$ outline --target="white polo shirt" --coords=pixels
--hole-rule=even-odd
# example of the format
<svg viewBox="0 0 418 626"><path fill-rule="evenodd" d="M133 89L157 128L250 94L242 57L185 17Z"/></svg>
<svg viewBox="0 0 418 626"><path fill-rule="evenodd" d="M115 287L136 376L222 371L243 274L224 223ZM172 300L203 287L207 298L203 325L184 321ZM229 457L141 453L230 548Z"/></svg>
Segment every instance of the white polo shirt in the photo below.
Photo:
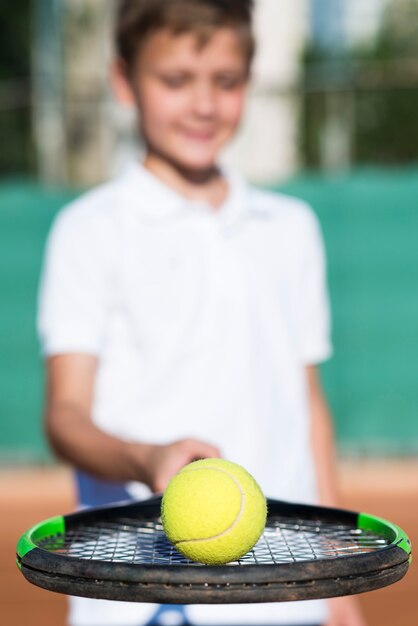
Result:
<svg viewBox="0 0 418 626"><path fill-rule="evenodd" d="M241 464L253 474L268 497L312 503L316 496L314 472L309 439L309 416L304 366L322 361L330 355L329 316L322 242L318 223L310 208L300 201L249 187L237 174L227 174L230 192L225 204L217 211L203 203L191 202L171 190L140 165L135 164L119 178L83 196L59 213L49 237L40 293L39 330L45 356L75 352L96 355L99 359L92 419L103 430L124 439L165 444L184 437L195 437L219 446L224 457ZM324 603L315 601L310 603L188 606L187 615L196 624L275 624L320 623L324 617ZM76 626L118 624L128 626L144 623L154 611L153 605L92 601L78 598L73 606L72 621ZM142 485L130 485L131 493L144 498L150 492Z"/></svg>

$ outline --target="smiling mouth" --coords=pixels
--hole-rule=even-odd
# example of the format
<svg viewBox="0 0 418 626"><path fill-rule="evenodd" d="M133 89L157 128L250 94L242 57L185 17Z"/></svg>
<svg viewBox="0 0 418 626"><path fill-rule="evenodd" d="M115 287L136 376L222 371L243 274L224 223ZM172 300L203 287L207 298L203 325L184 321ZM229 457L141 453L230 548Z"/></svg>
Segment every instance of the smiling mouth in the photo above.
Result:
<svg viewBox="0 0 418 626"><path fill-rule="evenodd" d="M186 137L193 140L202 141L209 141L213 139L215 135L215 131L203 131L191 130L183 129L182 134Z"/></svg>

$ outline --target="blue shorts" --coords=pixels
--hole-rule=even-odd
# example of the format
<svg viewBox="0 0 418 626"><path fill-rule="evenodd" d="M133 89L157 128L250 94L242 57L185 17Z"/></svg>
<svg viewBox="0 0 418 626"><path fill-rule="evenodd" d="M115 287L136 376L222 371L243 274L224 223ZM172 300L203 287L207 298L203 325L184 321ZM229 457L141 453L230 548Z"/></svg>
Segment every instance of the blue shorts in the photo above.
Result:
<svg viewBox="0 0 418 626"><path fill-rule="evenodd" d="M144 626L194 626L187 618L185 611L185 607L182 605L174 605L166 604L160 606L149 622ZM320 626L322 625L309 623L311 624L299 624L296 626ZM287 625L281 624L277 626L285 626ZM262 623L256 626L263 626ZM222 626L222 624L218 624L217 626Z"/></svg>

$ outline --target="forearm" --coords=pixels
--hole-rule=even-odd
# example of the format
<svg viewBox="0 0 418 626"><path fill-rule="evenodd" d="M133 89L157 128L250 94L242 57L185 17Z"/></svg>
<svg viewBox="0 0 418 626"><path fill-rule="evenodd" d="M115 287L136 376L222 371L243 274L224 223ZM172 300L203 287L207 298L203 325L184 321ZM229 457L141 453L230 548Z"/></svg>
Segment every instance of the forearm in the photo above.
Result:
<svg viewBox="0 0 418 626"><path fill-rule="evenodd" d="M185 465L196 458L217 457L221 454L217 447L209 443L189 438L164 444L124 441L103 431L95 425L91 417L97 361L95 357L82 354L69 354L49 358L47 370L47 407L45 425L46 432L52 447L58 456L80 469L105 480L121 482L133 481L144 482L153 492L162 492L166 487L170 479Z"/></svg>
<svg viewBox="0 0 418 626"><path fill-rule="evenodd" d="M90 416L79 407L70 403L50 404L47 414L46 427L48 438L57 455L74 466L104 480L119 482L136 481L145 483L153 492L163 492L172 476L188 463L198 458L216 457L220 456L220 451L217 447L202 441L188 438L164 444L125 441L104 432L92 422Z"/></svg>
<svg viewBox="0 0 418 626"><path fill-rule="evenodd" d="M150 446L144 443L132 443L108 434L96 426L88 416L84 415L82 409L74 405L61 403L48 407L46 423L46 431L50 444L57 456L78 468L98 477L106 480L122 482L133 480L147 482L146 464Z"/></svg>
<svg viewBox="0 0 418 626"><path fill-rule="evenodd" d="M338 506L340 500L337 479L337 456L332 418L319 382L318 376L314 367L307 368L308 374L308 382L311 416L311 438L312 448L316 472L319 496L321 504L331 506Z"/></svg>

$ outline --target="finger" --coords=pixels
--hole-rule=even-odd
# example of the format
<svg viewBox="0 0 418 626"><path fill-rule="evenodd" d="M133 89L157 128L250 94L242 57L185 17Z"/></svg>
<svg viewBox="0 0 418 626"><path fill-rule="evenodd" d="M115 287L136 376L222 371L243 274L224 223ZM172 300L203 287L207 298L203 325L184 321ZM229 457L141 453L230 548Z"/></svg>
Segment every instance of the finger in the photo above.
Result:
<svg viewBox="0 0 418 626"><path fill-rule="evenodd" d="M191 457L195 460L209 458L214 458L212 457L218 458L221 456L219 448L210 444L198 441L194 441L193 457Z"/></svg>

